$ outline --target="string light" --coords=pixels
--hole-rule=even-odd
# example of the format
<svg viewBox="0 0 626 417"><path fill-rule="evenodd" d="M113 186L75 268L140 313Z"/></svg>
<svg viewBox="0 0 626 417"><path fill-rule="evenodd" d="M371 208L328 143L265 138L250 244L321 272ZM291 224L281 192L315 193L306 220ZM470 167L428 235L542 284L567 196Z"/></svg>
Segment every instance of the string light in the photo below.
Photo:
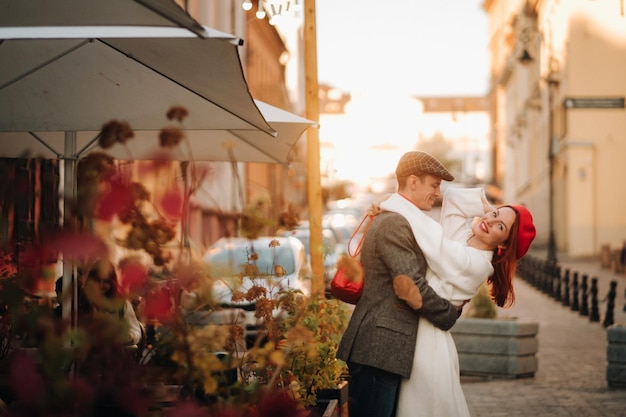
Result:
<svg viewBox="0 0 626 417"><path fill-rule="evenodd" d="M259 0L256 15L257 19L264 19L269 12L270 18L270 23L275 24L278 19L291 13L296 14L302 11L302 4L303 0ZM244 0L242 4L243 9L247 11L252 9L253 5L252 0Z"/></svg>

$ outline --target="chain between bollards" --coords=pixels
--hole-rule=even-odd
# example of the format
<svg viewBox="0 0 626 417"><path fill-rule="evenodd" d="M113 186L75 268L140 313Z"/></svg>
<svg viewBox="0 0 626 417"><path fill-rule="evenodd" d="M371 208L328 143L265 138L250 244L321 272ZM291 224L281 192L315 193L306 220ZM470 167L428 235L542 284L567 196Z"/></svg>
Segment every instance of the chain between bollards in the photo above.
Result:
<svg viewBox="0 0 626 417"><path fill-rule="evenodd" d="M518 268L518 276L539 290L545 293L565 307L578 312L582 316L588 316L591 322L600 322L600 317L598 297L598 277L592 277L589 285L589 275L581 274L579 282L579 273L568 268L562 271L560 266L554 261L541 259L528 255L520 261ZM617 281L611 280L610 289L603 301L607 301L606 310L602 324L605 328L614 324L614 313L617 290ZM626 303L623 310L626 311Z"/></svg>

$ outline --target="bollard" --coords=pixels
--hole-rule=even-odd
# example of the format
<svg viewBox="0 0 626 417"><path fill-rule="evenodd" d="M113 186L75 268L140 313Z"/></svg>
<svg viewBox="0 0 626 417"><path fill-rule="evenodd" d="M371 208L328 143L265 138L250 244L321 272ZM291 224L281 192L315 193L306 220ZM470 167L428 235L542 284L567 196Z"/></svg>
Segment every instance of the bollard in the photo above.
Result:
<svg viewBox="0 0 626 417"><path fill-rule="evenodd" d="M551 298L553 295L553 281L552 266L552 262L548 261L546 261L544 265L544 286L546 294L548 294Z"/></svg>
<svg viewBox="0 0 626 417"><path fill-rule="evenodd" d="M552 275L551 270L552 270L550 261L545 261L543 265L542 272L542 284L543 292L547 294L548 296L552 297L553 291Z"/></svg>
<svg viewBox="0 0 626 417"><path fill-rule="evenodd" d="M578 291L579 287L578 278L578 272L574 272L573 274L572 283L572 295L571 310L574 311L579 311L579 306Z"/></svg>
<svg viewBox="0 0 626 417"><path fill-rule="evenodd" d="M529 262L528 267L528 274L527 279L528 283L532 285L533 286L535 286L535 284L536 266L535 268L536 261L537 260L533 259Z"/></svg>
<svg viewBox="0 0 626 417"><path fill-rule="evenodd" d="M549 274L551 273L547 271L543 273L543 279L545 280L543 285L545 289L545 293L549 295L551 298L554 294L554 284L552 281L552 274Z"/></svg>
<svg viewBox="0 0 626 417"><path fill-rule="evenodd" d="M589 315L588 300L588 277L587 273L582 275L581 290L581 296L580 315L587 316Z"/></svg>
<svg viewBox="0 0 626 417"><path fill-rule="evenodd" d="M532 256L528 255L527 256L521 259L518 265L518 269L517 270L519 276L527 282L530 282L529 273L530 275L530 265L532 262Z"/></svg>
<svg viewBox="0 0 626 417"><path fill-rule="evenodd" d="M607 309L603 324L604 328L611 326L614 322L614 310L615 304L616 290L617 282L613 279L610 284L610 289L607 295Z"/></svg>
<svg viewBox="0 0 626 417"><path fill-rule="evenodd" d="M537 259L536 259L534 263L533 263L531 275L531 283L535 288L539 288L541 286L539 285L540 279L540 266L541 260Z"/></svg>
<svg viewBox="0 0 626 417"><path fill-rule="evenodd" d="M555 286L554 295L555 299L558 303L562 301L561 286L561 268L560 266L556 266L555 273ZM625 307L626 309L626 304Z"/></svg>
<svg viewBox="0 0 626 417"><path fill-rule="evenodd" d="M546 292L547 294L547 275L543 268L538 270L538 276L539 280L538 285L539 290L545 294Z"/></svg>
<svg viewBox="0 0 626 417"><path fill-rule="evenodd" d="M591 297L591 311L588 319L592 322L600 322L598 303L598 288L597 286L598 278L595 277L591 279L591 287L590 291Z"/></svg>
<svg viewBox="0 0 626 417"><path fill-rule="evenodd" d="M566 268L565 273L563 280L563 294L562 305L565 306L570 306L569 293L569 292L570 270Z"/></svg>

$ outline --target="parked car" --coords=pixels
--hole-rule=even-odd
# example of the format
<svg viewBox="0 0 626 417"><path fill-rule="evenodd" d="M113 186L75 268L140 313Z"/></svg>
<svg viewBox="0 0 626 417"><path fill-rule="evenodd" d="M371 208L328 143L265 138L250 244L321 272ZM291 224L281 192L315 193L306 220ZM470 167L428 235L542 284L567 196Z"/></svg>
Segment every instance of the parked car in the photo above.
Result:
<svg viewBox="0 0 626 417"><path fill-rule="evenodd" d="M232 295L235 290L247 291L254 285L261 285L268 291L268 295L276 295L281 289L289 289L300 290L305 295L309 296L311 291L310 274L310 268L303 243L298 239L292 236L268 236L251 240L243 237L221 238L210 247L202 260L210 265L211 273L215 280L213 287L213 297L222 307L241 309L245 310L245 334L247 342L254 341L258 337L262 322L255 317L255 303L245 301L233 302ZM258 273L254 276L241 276L249 265L253 265ZM275 269L278 265L286 271L283 277L276 276Z"/></svg>
<svg viewBox="0 0 626 417"><path fill-rule="evenodd" d="M327 291L330 289L330 283L336 271L336 265L342 252L345 252L346 250L343 244L338 242L335 236L336 231L327 226L322 226L322 251L324 270L324 277ZM293 230L284 232L284 236L291 236L296 238L302 242L305 248L309 265L310 265L311 248L310 245L310 228L308 222L303 222L298 227Z"/></svg>

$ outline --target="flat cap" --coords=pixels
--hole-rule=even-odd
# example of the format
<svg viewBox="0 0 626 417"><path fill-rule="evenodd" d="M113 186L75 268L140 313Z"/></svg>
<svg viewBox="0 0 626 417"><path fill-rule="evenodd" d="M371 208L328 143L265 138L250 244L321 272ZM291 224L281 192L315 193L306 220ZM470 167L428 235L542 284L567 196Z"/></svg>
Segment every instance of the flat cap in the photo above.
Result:
<svg viewBox="0 0 626 417"><path fill-rule="evenodd" d="M411 175L416 175L418 176L428 174L446 181L452 181L455 179L442 164L435 158L426 152L416 151L411 151L404 154L399 161L396 170L396 177L405 177Z"/></svg>

